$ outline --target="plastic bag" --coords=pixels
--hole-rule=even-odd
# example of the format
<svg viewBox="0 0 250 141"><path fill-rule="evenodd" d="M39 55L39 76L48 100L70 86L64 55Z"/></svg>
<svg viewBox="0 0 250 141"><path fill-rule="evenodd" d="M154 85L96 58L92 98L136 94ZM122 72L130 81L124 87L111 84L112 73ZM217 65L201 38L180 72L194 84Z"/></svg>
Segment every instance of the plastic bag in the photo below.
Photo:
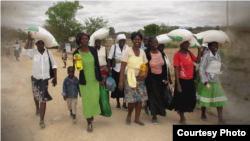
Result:
<svg viewBox="0 0 250 141"><path fill-rule="evenodd" d="M109 102L109 97L107 93L106 89L104 85L101 85L100 88L100 97L99 101L101 110L101 114L99 114L106 117L110 117L112 114L112 113Z"/></svg>
<svg viewBox="0 0 250 141"><path fill-rule="evenodd" d="M33 38L37 41L39 40L43 40L45 44L45 47L52 47L59 46L53 35L45 29L41 27L31 27L24 29L24 31L27 35L29 31L30 31L32 35L30 36Z"/></svg>
<svg viewBox="0 0 250 141"><path fill-rule="evenodd" d="M158 41L159 44L166 44L172 42L172 39L167 36L167 34L162 34L156 37Z"/></svg>
<svg viewBox="0 0 250 141"><path fill-rule="evenodd" d="M165 85L165 87L163 93L163 98L162 96L163 100L164 108L170 110L172 110L171 104L172 102L172 93L170 89L170 85L169 84Z"/></svg>
<svg viewBox="0 0 250 141"><path fill-rule="evenodd" d="M113 92L114 91L116 87L116 83L114 79L115 78L113 78L110 76L109 76L106 81L106 87L109 91Z"/></svg>

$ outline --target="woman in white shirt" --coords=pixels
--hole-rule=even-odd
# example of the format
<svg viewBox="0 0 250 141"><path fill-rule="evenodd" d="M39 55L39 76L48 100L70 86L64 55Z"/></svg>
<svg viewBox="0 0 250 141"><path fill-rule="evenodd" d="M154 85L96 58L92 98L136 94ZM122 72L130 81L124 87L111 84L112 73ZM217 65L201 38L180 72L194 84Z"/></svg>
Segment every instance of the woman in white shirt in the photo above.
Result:
<svg viewBox="0 0 250 141"><path fill-rule="evenodd" d="M116 86L115 91L111 93L111 98L116 98L117 100L117 104L116 108L119 109L120 109L120 105L119 98L124 98L124 90L120 91L118 88L119 78L120 74L121 64L122 57L125 51L125 50L129 48L125 43L126 43L126 36L123 34L119 34L117 37L117 43L111 47L108 58L110 59L108 61L110 65L112 64L111 62L113 57L115 58L116 66L112 68L112 76L116 82ZM125 102L123 102L123 106L122 107L126 110L128 109ZM108 66L111 67L113 66Z"/></svg>
<svg viewBox="0 0 250 141"><path fill-rule="evenodd" d="M39 124L41 128L45 127L44 121L44 117L46 108L46 102L47 102L53 99L52 98L48 92L48 80L51 78L50 73L50 67L52 67L54 74L54 79L52 80L53 86L56 86L57 82L57 65L53 57L53 55L51 51L44 48L45 45L43 40L38 40L36 43L37 49L29 49L29 44L26 44L23 50L22 51L22 55L29 57L33 59L32 73L31 75L32 89L35 102L36 106L36 115L39 116L40 114L40 122ZM28 36L28 43L29 43L31 39L31 35L29 31ZM40 103L40 111L39 108L39 101Z"/></svg>
<svg viewBox="0 0 250 141"><path fill-rule="evenodd" d="M101 39L95 39L95 47L97 50L99 63L101 72L101 74L105 85L106 80L109 75L110 69L109 65L110 67L110 65L108 61L107 51L105 47L103 46L101 46Z"/></svg>

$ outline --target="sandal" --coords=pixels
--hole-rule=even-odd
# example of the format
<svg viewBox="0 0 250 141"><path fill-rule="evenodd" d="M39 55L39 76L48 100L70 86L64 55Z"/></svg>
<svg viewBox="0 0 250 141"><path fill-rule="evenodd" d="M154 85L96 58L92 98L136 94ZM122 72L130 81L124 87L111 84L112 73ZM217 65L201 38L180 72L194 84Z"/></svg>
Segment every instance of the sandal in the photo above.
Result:
<svg viewBox="0 0 250 141"><path fill-rule="evenodd" d="M93 128L92 124L88 124L87 132L92 133L93 132Z"/></svg>
<svg viewBox="0 0 250 141"><path fill-rule="evenodd" d="M135 121L134 120L135 123L140 125L141 126L145 126L145 124L141 122L139 123L138 123Z"/></svg>

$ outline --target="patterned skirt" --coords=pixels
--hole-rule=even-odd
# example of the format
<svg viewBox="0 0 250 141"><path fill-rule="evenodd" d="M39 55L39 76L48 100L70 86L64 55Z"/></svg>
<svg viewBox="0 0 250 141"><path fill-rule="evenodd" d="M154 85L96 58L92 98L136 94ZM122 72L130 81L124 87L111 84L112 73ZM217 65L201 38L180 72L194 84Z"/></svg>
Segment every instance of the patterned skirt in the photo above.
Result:
<svg viewBox="0 0 250 141"><path fill-rule="evenodd" d="M43 79L39 80L36 79L32 76L31 75L32 89L34 98L41 103L46 103L48 101L52 100L52 98L48 92L48 79L42 80Z"/></svg>
<svg viewBox="0 0 250 141"><path fill-rule="evenodd" d="M20 57L19 52L19 50L15 50L14 53L15 58L16 57Z"/></svg>
<svg viewBox="0 0 250 141"><path fill-rule="evenodd" d="M125 94L124 98L124 102L128 103L143 102L143 106L145 106L144 104L147 99L148 101L147 91L146 84L145 86L145 81L140 81L137 76L136 79L136 88L133 88L129 86L127 78L127 77L126 73L123 78L124 78L123 83L124 81L124 94Z"/></svg>
<svg viewBox="0 0 250 141"><path fill-rule="evenodd" d="M209 82L210 88L211 89L206 89L206 86L200 81L197 91L196 96L196 100L198 105L202 107L219 107L224 106L228 104L228 100L222 87L220 81L213 82Z"/></svg>
<svg viewBox="0 0 250 141"><path fill-rule="evenodd" d="M101 76L102 74L102 78L104 81L106 86L106 80L108 76L108 69L107 65L103 65L105 66L100 66Z"/></svg>

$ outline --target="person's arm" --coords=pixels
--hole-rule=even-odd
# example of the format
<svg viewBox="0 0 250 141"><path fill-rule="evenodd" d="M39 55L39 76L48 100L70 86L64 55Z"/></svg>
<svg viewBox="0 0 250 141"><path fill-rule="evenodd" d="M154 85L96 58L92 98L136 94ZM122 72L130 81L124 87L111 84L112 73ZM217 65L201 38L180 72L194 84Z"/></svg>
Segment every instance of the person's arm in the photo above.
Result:
<svg viewBox="0 0 250 141"><path fill-rule="evenodd" d="M178 86L176 87L178 92L181 93L182 89L180 84L179 81L179 66L174 66L175 74L175 76L176 84L174 84Z"/></svg>
<svg viewBox="0 0 250 141"><path fill-rule="evenodd" d="M28 40L24 48L27 50L29 48L29 44L31 40L31 34L29 30L28 35Z"/></svg>
<svg viewBox="0 0 250 141"><path fill-rule="evenodd" d="M199 70L200 78L203 84L206 85L207 85L208 81L207 77L206 76L207 61L207 56L210 54L207 54L203 55L200 65Z"/></svg>
<svg viewBox="0 0 250 141"><path fill-rule="evenodd" d="M127 62L123 62L122 60L121 66L119 80L118 88L121 92L123 89L123 78L126 65L127 67Z"/></svg>
<svg viewBox="0 0 250 141"><path fill-rule="evenodd" d="M65 102L66 100L66 84L64 79L63 86L63 90L62 97L63 95Z"/></svg>
<svg viewBox="0 0 250 141"><path fill-rule="evenodd" d="M57 65L55 60L54 59L52 52L48 50L50 57L49 55L51 62L52 68L54 72L54 77L52 81L54 88L57 84Z"/></svg>
<svg viewBox="0 0 250 141"><path fill-rule="evenodd" d="M33 50L31 49L27 49L29 48L29 44L27 43L26 43L22 51L22 55L32 58L33 58L34 54ZM28 39L30 42L31 38L31 34L32 33L28 32Z"/></svg>
<svg viewBox="0 0 250 141"><path fill-rule="evenodd" d="M110 75L111 71L111 67L112 67L111 64L112 59L114 54L114 45L112 45L110 49L110 51L108 57L108 63L109 67L108 65L109 69L108 67L109 72L108 72ZM114 68L112 68L112 69L113 69Z"/></svg>
<svg viewBox="0 0 250 141"><path fill-rule="evenodd" d="M201 57L201 48L203 46L198 47L198 54L196 60L193 62L197 63L200 63Z"/></svg>
<svg viewBox="0 0 250 141"><path fill-rule="evenodd" d="M108 59L106 47L105 49L106 57L106 61L108 69L108 77L110 74L110 59Z"/></svg>

